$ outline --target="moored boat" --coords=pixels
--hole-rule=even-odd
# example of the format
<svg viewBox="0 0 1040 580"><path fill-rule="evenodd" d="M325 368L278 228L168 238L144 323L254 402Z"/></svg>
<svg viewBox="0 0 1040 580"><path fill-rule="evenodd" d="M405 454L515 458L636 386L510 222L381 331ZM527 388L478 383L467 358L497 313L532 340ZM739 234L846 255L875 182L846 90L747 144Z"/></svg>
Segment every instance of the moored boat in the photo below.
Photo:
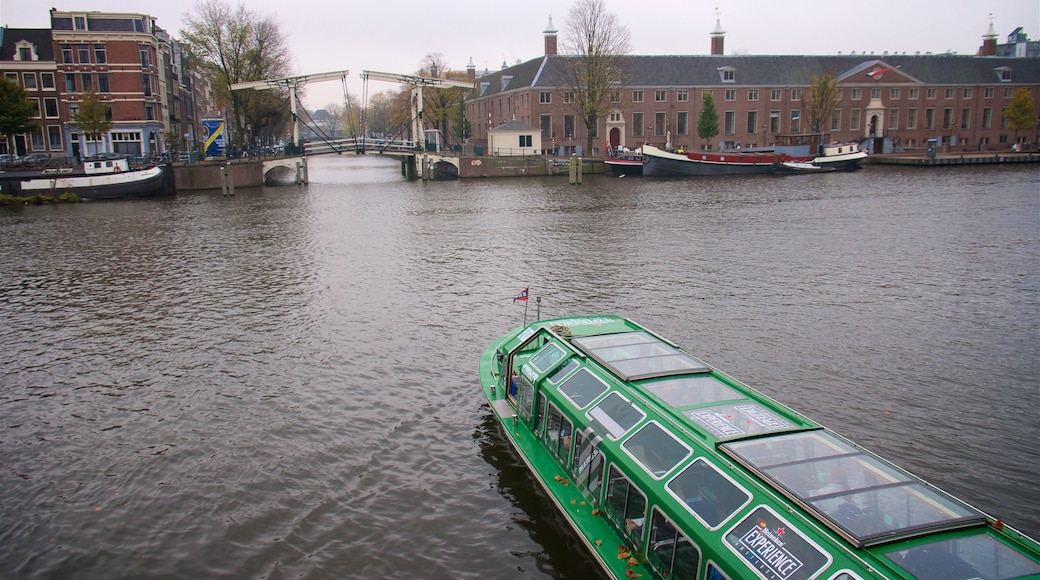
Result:
<svg viewBox="0 0 1040 580"><path fill-rule="evenodd" d="M156 165L132 170L125 158L87 160L79 172L70 168L50 169L33 172L13 172L0 175L0 192L12 196L57 196L70 193L80 198L94 200L169 195L174 193L171 171L165 165Z"/></svg>
<svg viewBox="0 0 1040 580"><path fill-rule="evenodd" d="M834 143L821 146L821 154L813 159L813 164L823 167L834 167L835 169L850 170L858 169L862 160L868 156L866 152L861 150L858 143Z"/></svg>
<svg viewBox="0 0 1040 580"><path fill-rule="evenodd" d="M643 176L691 176L773 174L781 162L790 161L809 161L809 158L797 158L769 151L727 151L723 152L713 151L697 151L681 153L667 151L645 144L642 149L645 160L643 171Z"/></svg>
<svg viewBox="0 0 1040 580"><path fill-rule="evenodd" d="M637 149L633 151L625 150L614 150L612 149L604 161L605 164L615 176L637 176L642 175L643 166L645 160L641 150Z"/></svg>
<svg viewBox="0 0 1040 580"><path fill-rule="evenodd" d="M808 158L815 165L823 167L834 167L835 169L852 170L858 169L862 161L868 157L867 153L861 149L857 143L851 142L824 144L824 134L815 133L805 134L776 135L773 150L779 153L801 158Z"/></svg>
<svg viewBox="0 0 1040 580"><path fill-rule="evenodd" d="M896 578L944 580L1040 578L1040 543L938 489L712 367L640 325L614 315L596 315L538 321L513 330L493 342L482 355L479 370L482 389L507 438L605 572L616 578L774 579L778 580Z"/></svg>
<svg viewBox="0 0 1040 580"><path fill-rule="evenodd" d="M818 165L812 162L785 161L780 163L775 173L782 174L804 174L811 173L832 172L838 168L830 166Z"/></svg>

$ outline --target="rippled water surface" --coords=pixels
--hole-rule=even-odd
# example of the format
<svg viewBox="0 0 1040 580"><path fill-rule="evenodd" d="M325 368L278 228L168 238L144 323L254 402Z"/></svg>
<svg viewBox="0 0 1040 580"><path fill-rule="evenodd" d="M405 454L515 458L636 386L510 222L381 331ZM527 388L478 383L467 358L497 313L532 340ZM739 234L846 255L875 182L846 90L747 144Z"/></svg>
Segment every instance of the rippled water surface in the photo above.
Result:
<svg viewBox="0 0 1040 580"><path fill-rule="evenodd" d="M476 362L489 341L522 322L523 308L510 299L525 286L542 299L542 316L617 312L644 323L722 369L1017 527L1040 537L1037 479L1040 469L1040 173L1033 167L921 170L869 167L856 173L785 177L666 180L588 176L581 187L556 178L407 183L389 159L313 158L310 185L240 190L235 198L202 192L163 199L0 210L0 578L208 577L587 577L596 568L497 430L478 388Z"/></svg>

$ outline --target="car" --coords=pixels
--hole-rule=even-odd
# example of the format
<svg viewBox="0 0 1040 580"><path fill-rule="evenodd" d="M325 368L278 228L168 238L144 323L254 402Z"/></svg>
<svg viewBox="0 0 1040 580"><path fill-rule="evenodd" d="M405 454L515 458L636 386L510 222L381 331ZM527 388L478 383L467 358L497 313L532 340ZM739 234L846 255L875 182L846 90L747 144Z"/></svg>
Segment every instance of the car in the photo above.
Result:
<svg viewBox="0 0 1040 580"><path fill-rule="evenodd" d="M20 160L21 165L31 167L46 166L51 160L50 155L45 153L30 153L30 154L23 156Z"/></svg>
<svg viewBox="0 0 1040 580"><path fill-rule="evenodd" d="M13 154L0 154L0 167L6 167L13 166L18 164L20 159L17 155Z"/></svg>

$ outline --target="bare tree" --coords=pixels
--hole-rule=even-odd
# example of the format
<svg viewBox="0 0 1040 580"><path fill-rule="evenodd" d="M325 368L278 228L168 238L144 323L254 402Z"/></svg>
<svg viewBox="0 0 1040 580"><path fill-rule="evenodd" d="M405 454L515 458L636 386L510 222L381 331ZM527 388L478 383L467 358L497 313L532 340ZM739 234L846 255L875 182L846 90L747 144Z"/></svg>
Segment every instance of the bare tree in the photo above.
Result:
<svg viewBox="0 0 1040 580"><path fill-rule="evenodd" d="M108 132L112 126L110 107L108 103L101 100L98 94L92 89L83 94L78 111L73 114L72 123L76 127L98 147L104 134ZM101 152L96 149L92 154Z"/></svg>
<svg viewBox="0 0 1040 580"><path fill-rule="evenodd" d="M185 27L180 33L195 60L208 75L213 86L216 99L231 109L235 130L235 139L241 141L245 134L243 127L248 127L255 138L270 129L285 125L277 119L279 110L282 117L288 117L288 109L285 105L285 91L231 91L230 86L236 83L284 77L290 75L290 57L286 39L273 17L257 15L240 4L233 8L221 0L200 0L195 6L195 14L184 14Z"/></svg>
<svg viewBox="0 0 1040 580"><path fill-rule="evenodd" d="M331 138L338 138L342 132L342 124L343 108L340 104L328 103L324 108L326 115L320 124L322 130Z"/></svg>
<svg viewBox="0 0 1040 580"><path fill-rule="evenodd" d="M565 100L570 102L581 117L586 127L587 151L591 154L597 121L609 111L612 93L616 104L620 104L621 89L629 81L624 66L624 57L631 49L629 31L614 14L607 12L604 0L577 0L570 10L564 29L562 47L566 55L562 60L563 67Z"/></svg>
<svg viewBox="0 0 1040 580"><path fill-rule="evenodd" d="M822 133L825 125L829 120L833 112L840 102L841 98L841 92L836 78L829 72L822 75L810 75L810 90L803 92L802 101L803 113L806 117L811 133Z"/></svg>
<svg viewBox="0 0 1040 580"><path fill-rule="evenodd" d="M457 88L435 88L424 88L423 97L424 128L428 122L434 129L440 130L442 135L446 140L449 136L449 125L458 105L464 98L465 94L464 90ZM466 80L466 73L453 72L440 52L427 54L420 64L420 69L417 74L424 77L457 80Z"/></svg>

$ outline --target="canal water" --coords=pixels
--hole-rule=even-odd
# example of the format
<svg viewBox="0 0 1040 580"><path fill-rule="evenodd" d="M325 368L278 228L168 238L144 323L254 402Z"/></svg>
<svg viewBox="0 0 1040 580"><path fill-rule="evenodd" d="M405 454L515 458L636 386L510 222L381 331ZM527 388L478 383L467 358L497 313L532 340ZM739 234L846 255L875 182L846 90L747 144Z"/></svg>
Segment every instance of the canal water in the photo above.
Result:
<svg viewBox="0 0 1040 580"><path fill-rule="evenodd" d="M230 577L267 578L587 578L597 569L497 430L478 388L477 361L486 344L537 311L511 299L527 286L545 316L616 312L642 322L702 358L1036 538L1040 532L1040 198L1040 172L1031 166L927 169L868 167L854 174L677 180L589 176L577 187L558 177L407 183L392 160L370 156L312 159L310 185L181 195L170 199L0 209L0 578Z"/></svg>

